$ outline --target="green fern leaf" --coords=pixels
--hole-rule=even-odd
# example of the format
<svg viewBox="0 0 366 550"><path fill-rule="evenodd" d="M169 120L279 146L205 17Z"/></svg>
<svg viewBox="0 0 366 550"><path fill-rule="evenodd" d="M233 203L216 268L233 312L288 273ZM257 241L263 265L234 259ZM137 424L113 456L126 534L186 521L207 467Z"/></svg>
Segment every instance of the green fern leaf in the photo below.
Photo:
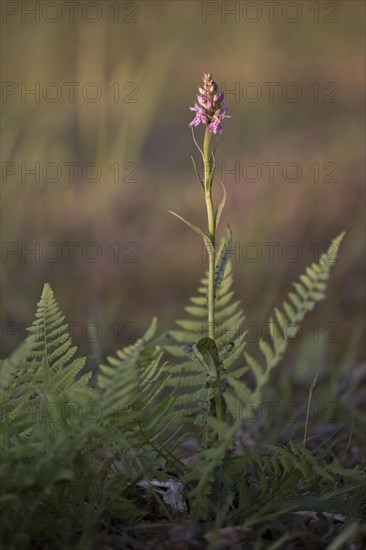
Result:
<svg viewBox="0 0 366 550"><path fill-rule="evenodd" d="M318 264L314 263L306 269L305 274L300 276L300 281L293 284L296 291L288 293L288 301L284 302L282 311L276 307L275 312L277 327L271 318L269 324L271 341L270 343L262 338L259 341L259 348L265 360L264 366L248 354L244 356L256 379L256 386L253 399L259 400L262 387L267 383L272 369L276 367L281 359L288 345L288 339L295 336L298 329L298 325L303 319L307 312L312 310L317 302L324 299L326 286L331 267L335 263L341 243L346 233L342 232L331 244L328 249L321 257Z"/></svg>
<svg viewBox="0 0 366 550"><path fill-rule="evenodd" d="M170 376L166 365L161 365L162 352L159 345L155 345L153 339L155 334L157 322L155 318L143 337L139 339L136 343L116 352L117 357L108 357L108 364L101 365L97 383L102 393L100 398L101 422L109 427L117 434L115 443L118 447L118 452L123 454L134 448L135 461L140 473L144 475L146 456L160 457L166 460L172 460L171 454L174 447L179 443L177 418L173 411L174 398L170 382ZM124 447L121 447L121 434L123 434Z"/></svg>
<svg viewBox="0 0 366 550"><path fill-rule="evenodd" d="M230 227L228 224L226 238L222 242L220 248L221 251L217 259L215 269L214 292L215 296L215 300L217 299L226 268L228 263L231 252L232 232Z"/></svg>
<svg viewBox="0 0 366 550"><path fill-rule="evenodd" d="M34 422L40 415L40 408L42 403L53 402L59 399L70 398L75 389L86 388L92 373L80 375L82 369L85 365L86 358L74 358L77 348L73 346L68 330L68 326L63 322L64 318L55 299L53 291L49 284L45 284L37 309L34 322L28 330L30 335L27 339L25 345L26 352L22 358L12 370L7 389L9 414L9 420L14 430L19 433L29 433ZM76 381L77 376L81 377Z"/></svg>
<svg viewBox="0 0 366 550"><path fill-rule="evenodd" d="M205 353L198 342L204 342L207 329L207 304L208 282L207 276L202 279L197 292L197 296L190 299L190 303L195 305L189 305L184 309L189 316L185 319L177 321L178 330L169 331L169 339L176 344L170 343L163 346L164 351L174 356L175 360L166 367L171 376L167 384L175 389L177 396L175 403L179 411L183 411L183 416L187 418L188 410L200 424L202 409L209 400L209 388L204 385L208 380L207 376L209 370L211 378L218 368L221 372L221 381L224 387L231 384L240 389L242 396L248 388L239 379L248 368L235 365L242 354L245 344L245 333L240 330L244 317L238 301L233 301L234 295L232 288L233 278L231 264L225 252L217 264L222 279L218 285L218 292L216 302L216 345L213 355L209 353L203 358L201 352ZM229 388L226 401L231 403ZM191 361L185 360L187 353Z"/></svg>

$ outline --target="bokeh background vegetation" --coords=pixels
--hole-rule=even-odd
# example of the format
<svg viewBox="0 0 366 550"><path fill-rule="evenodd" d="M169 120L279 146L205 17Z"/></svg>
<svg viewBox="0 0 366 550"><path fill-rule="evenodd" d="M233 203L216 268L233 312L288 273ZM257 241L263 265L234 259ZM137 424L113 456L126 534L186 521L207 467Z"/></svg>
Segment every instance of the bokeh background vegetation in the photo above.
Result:
<svg viewBox="0 0 366 550"><path fill-rule="evenodd" d="M115 349L125 345L143 332L155 314L163 331L182 315L184 306L206 268L199 238L167 212L171 209L200 225L205 225L204 202L189 159L192 154L199 160L188 127L196 91L203 72L212 70L219 84L232 91L238 85L242 95L227 94L231 120L226 120L216 153L219 167L225 162L228 169L252 162L260 164L263 176L256 182L226 174L228 201L223 220L231 223L237 253L233 256L235 287L250 322L266 335L265 322L274 305L280 304L294 279L343 228L349 231L330 282L328 297L311 315L296 346L292 345L277 380L285 386L292 376L310 384L320 366L330 377L334 369L348 377L349 368L359 366L362 359L364 284L364 104L364 3L359 1L331 2L335 15L319 1L319 22L315 22L309 2L299 2L301 18L291 24L282 16L285 1L275 10L273 23L261 2L262 15L256 23L225 14L225 3L210 3L220 11L203 22L203 3L195 1L151 1L120 3L120 15L115 22L115 2L101 2L102 18L94 24L83 19L78 8L74 22L69 21L65 10L57 23L15 15L2 22L3 82L23 83L30 89L40 82L40 100L17 93L2 99L2 161L17 165L19 173L2 177L2 243L15 243L15 254L3 254L1 266L3 355L14 349L23 335L23 326L30 325L44 282L50 282L68 322L72 322L75 340L89 357L91 366ZM94 183L92 169L86 179L79 167L74 181L70 181L66 163L98 163L103 175ZM281 175L284 164L296 161L303 171L299 182L289 182ZM281 96L284 85L295 81L301 88L302 98L292 103ZM80 91L86 83L96 82L102 91L100 101L88 101ZM45 84L55 81L64 92L55 103L42 96ZM87 261L80 250L93 241L103 252L97 262ZM301 257L293 263L281 253L291 241L301 246ZM31 175L21 178L21 164L30 169L38 162L42 171L38 182ZM55 162L62 168L62 177L54 183L52 167L43 178L42 167ZM43 252L55 255L47 243L54 242L63 250L60 260L50 262ZM249 101L254 91L244 87L252 81L264 94L257 102ZM252 241L263 251L257 262L247 260L255 252L245 247ZM22 253L22 246L33 247L40 242L40 258ZM322 88L330 82L337 84L336 102L325 102L332 88ZM273 182L268 179L267 162L279 162ZM65 82L78 82L74 100L70 101ZM273 101L269 101L267 82L278 82ZM326 163L335 163L339 169L334 181L326 181L332 170ZM65 242L76 242L74 262L70 258ZM266 242L279 243L270 262ZM313 163L320 163L319 182L314 179ZM314 84L319 82L319 101L314 101ZM119 101L110 87L119 82ZM119 164L119 182L110 167ZM102 332L97 334L90 323L97 323ZM119 242L119 261L115 261L116 246ZM323 22L327 16L339 21Z"/></svg>

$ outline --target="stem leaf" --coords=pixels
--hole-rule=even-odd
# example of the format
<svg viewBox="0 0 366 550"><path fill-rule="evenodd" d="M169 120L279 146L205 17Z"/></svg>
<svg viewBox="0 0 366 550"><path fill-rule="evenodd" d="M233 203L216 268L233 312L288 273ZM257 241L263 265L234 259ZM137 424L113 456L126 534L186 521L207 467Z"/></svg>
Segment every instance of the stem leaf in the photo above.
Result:
<svg viewBox="0 0 366 550"><path fill-rule="evenodd" d="M196 348L201 355L205 364L207 365L208 370L212 377L217 378L217 373L220 368L220 364L217 346L214 340L208 337L205 337L200 339L194 347Z"/></svg>
<svg viewBox="0 0 366 550"><path fill-rule="evenodd" d="M196 139L195 136L193 127L190 129L192 130L192 134L193 140L196 146L200 153L203 160L203 163L205 159L204 158L204 154L202 150L198 144Z"/></svg>
<svg viewBox="0 0 366 550"><path fill-rule="evenodd" d="M222 181L221 183L223 190L223 197L216 211L215 216L215 228L217 229L218 226L220 221L222 212L224 207L226 203L227 194L226 189Z"/></svg>
<svg viewBox="0 0 366 550"><path fill-rule="evenodd" d="M209 254L213 254L215 253L214 248L209 237L200 228L194 224L188 221L178 214L173 211L168 211L182 221L187 225L194 231L200 235L203 239L205 243L207 250Z"/></svg>
<svg viewBox="0 0 366 550"><path fill-rule="evenodd" d="M198 179L202 189L204 192L204 183L203 179L199 173L198 172L195 161L193 156L191 156L191 158L193 165L197 178Z"/></svg>

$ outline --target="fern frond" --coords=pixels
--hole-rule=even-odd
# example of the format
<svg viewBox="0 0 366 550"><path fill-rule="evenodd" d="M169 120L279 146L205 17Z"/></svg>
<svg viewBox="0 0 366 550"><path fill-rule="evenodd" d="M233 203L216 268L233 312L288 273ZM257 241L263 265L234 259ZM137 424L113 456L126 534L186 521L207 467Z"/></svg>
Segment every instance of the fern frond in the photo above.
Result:
<svg viewBox="0 0 366 550"><path fill-rule="evenodd" d="M175 358L167 367L170 375L168 385L175 388L177 396L175 406L183 407L178 413L183 421L191 415L196 417L196 422L201 423L202 416L205 405L207 389L205 383L207 378L205 368L193 353L193 346L207 334L207 306L208 280L207 276L201 280L196 296L190 299L191 304L184 308L189 317L176 321L179 329L171 331L168 336L168 343L163 345L163 349ZM240 308L240 302L234 299L232 266L227 260L224 247L222 257L218 262L220 284L218 284L218 292L215 311L215 331L219 362L224 373L222 381L225 385L229 379L237 380L244 372L243 368L236 367L235 363L242 355L245 344L245 333L240 329L245 316Z"/></svg>
<svg viewBox="0 0 366 550"><path fill-rule="evenodd" d="M77 388L86 388L92 373L81 376L77 382L76 379L85 364L86 358L74 358L77 348L72 344L67 325L55 299L53 291L49 284L45 284L32 326L28 329L29 335L24 345L25 353L21 358L18 357L16 367L13 363L7 388L9 415L9 420L18 433L23 433L30 430L35 419L39 418L41 403L53 402L70 394Z"/></svg>
<svg viewBox="0 0 366 550"><path fill-rule="evenodd" d="M288 294L288 298L283 304L283 310L275 308L275 319L271 318L269 322L270 332L270 342L261 337L258 346L264 361L257 360L248 353L244 353L247 364L254 375L256 384L253 400L260 401L261 390L268 380L271 372L279 363L288 345L289 339L294 338L299 330L299 324L307 313L313 309L316 303L324 299L326 287L332 265L336 262L339 249L346 232L342 232L338 237L333 240L328 249L321 257L318 263L314 263L306 269L304 274L300 276L300 281L293 284L295 291Z"/></svg>
<svg viewBox="0 0 366 550"><path fill-rule="evenodd" d="M181 329L170 331L170 335L174 343L166 347L167 351L173 355L181 358L184 354L181 345L192 345L207 334L207 307L208 280L207 276L201 280L196 296L190 299L191 304L184 308L190 317L182 320L178 320L177 324ZM231 288L233 282L232 267L230 262L228 262L226 268L220 287L216 303L215 314L216 323L215 338L219 348L227 342L235 339L236 334L239 330L244 318L243 314L239 307L240 302L231 303L234 294Z"/></svg>
<svg viewBox="0 0 366 550"><path fill-rule="evenodd" d="M224 492L223 482L225 484L225 464L227 456L233 444L234 437L238 427L237 424L229 426L224 422L212 417L208 417L208 424L211 430L219 436L217 440L210 445L200 451L200 452L189 466L189 470L185 477L186 480L193 484L191 495L193 512L198 519L207 509L210 497L214 496L214 500L217 500L218 493Z"/></svg>
<svg viewBox="0 0 366 550"><path fill-rule="evenodd" d="M361 511L365 486L365 477L360 464L353 470L341 468L336 460L329 460L329 448L315 453L306 449L300 444L291 442L288 446L266 445L262 451L259 447L255 450L243 447L242 456L230 458L227 462L227 469L235 494L235 509L231 517L239 520L245 515L248 519L245 525L255 525L275 516L298 510L325 511L344 514L356 518Z"/></svg>
<svg viewBox="0 0 366 550"><path fill-rule="evenodd" d="M99 365L99 373L97 383L98 387L102 390L101 404L104 422L117 416L121 419L129 415L129 411L135 408L139 400L138 365L142 367L154 362L155 365L157 349L153 350L146 353L145 347L150 341L155 333L157 321L155 317L143 338L138 339L134 344L116 352L117 357L107 357L108 365Z"/></svg>
<svg viewBox="0 0 366 550"><path fill-rule="evenodd" d="M110 427L112 432L116 433L115 444L120 454L133 451L135 464L140 472L146 474L143 465L146 461L146 456L170 459L172 450L179 442L176 418L172 411L174 400L172 393L165 391L170 388L169 380L170 376L165 366L161 364L162 351L159 346L154 343L153 339L156 330L157 320L153 320L145 335L134 344L116 352L117 357L108 357L108 364L100 366L100 373L98 377L98 386L102 391L100 402L101 412L101 422ZM174 439L171 432L175 434Z"/></svg>

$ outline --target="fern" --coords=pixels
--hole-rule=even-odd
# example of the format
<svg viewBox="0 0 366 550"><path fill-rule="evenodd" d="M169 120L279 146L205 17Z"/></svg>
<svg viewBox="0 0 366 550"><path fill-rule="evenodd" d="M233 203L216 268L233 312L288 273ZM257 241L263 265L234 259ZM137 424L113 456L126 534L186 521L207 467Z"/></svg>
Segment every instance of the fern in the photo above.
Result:
<svg viewBox="0 0 366 550"><path fill-rule="evenodd" d="M177 405L182 422L195 418L195 422L200 425L205 425L209 411L212 394L206 384L207 380L207 374L204 366L199 358L200 354L195 353L195 344L200 341L207 331L207 303L208 281L207 276L202 279L196 296L191 298L190 303L184 310L189 314L189 318L176 321L180 329L170 331L163 347L174 359L166 365L171 378L166 383L174 389L177 396L175 403ZM233 300L234 294L232 288L233 278L231 262L228 262L218 294L216 305L216 340L218 351L218 362L225 372L224 385L233 380L237 380L244 374L246 369L240 368L234 363L242 354L245 343L244 339L245 335L241 329L245 317L239 306L240 302Z"/></svg>
<svg viewBox="0 0 366 550"><path fill-rule="evenodd" d="M190 494L192 501L193 512L196 517L203 517L207 510L209 504L216 501L220 505L224 504L221 499L228 488L226 484L226 465L232 447L237 426L235 424L229 428L226 423L212 417L208 417L208 423L213 432L217 433L219 436L218 440L208 447L201 450L189 466L185 480L194 485Z"/></svg>
<svg viewBox="0 0 366 550"><path fill-rule="evenodd" d="M288 447L277 445L266 445L263 452L255 452L242 448L243 456L234 458L228 463L227 470L237 491L237 510L233 515L239 517L244 510L247 515L251 517L249 524L259 522L279 511L282 515L290 510L307 510L322 511L326 510L351 516L358 516L362 507L362 496L365 490L365 477L361 466L357 466L353 471L342 467L337 460L329 460L329 448L315 454L298 443L290 442ZM352 499L346 500L345 495L352 495Z"/></svg>
<svg viewBox="0 0 366 550"><path fill-rule="evenodd" d="M229 261L222 283L217 302L216 316L216 339L218 350L218 357L223 373L221 380L222 391L227 410L236 420L241 407L249 402L260 402L262 389L267 384L273 369L278 365L288 345L289 338L295 337L300 323L306 314L313 309L316 303L325 298L326 282L329 277L330 268L336 260L339 248L345 234L344 231L334 240L318 262L311 265L294 285L294 292L290 292L281 309L275 308L275 321L270 318L271 336L270 342L263 338L259 339L259 349L265 361L257 360L250 354L244 351L246 333L241 330L244 317L238 301L233 301L232 281L233 282L232 268ZM164 349L176 359L167 366L171 377L168 384L176 389L177 394L176 405L180 406L180 413L183 420L195 417L198 424L204 424L211 413L210 406L212 395L207 384L207 375L204 367L197 356L195 344L205 335L207 310L206 303L208 281L206 276L201 282L197 296L190 299L191 304L185 308L190 318L176 321L180 329L171 331ZM249 371L253 373L256 387L251 391L243 376Z"/></svg>
<svg viewBox="0 0 366 550"><path fill-rule="evenodd" d="M28 433L36 419L42 419L42 408L55 401L66 397L71 398L71 391L74 398L78 390L87 386L92 373L81 376L76 380L85 364L85 358L75 358L77 347L73 346L67 325L55 299L53 292L49 284L45 284L33 324L28 330L30 334L19 354L5 363L7 374L7 381L2 393L6 401L7 416L14 430L18 433Z"/></svg>
<svg viewBox="0 0 366 550"><path fill-rule="evenodd" d="M98 408L97 394L88 386L89 375L80 375L85 363L85 358L76 358L76 347L72 345L69 333L50 286L45 285L28 338L10 357L2 362L1 393L2 414L0 436L0 444L2 448L2 465L0 476L1 498L5 502L1 538L7 548L26 548L36 545L43 546L44 533L49 538L51 546L69 548L74 547L77 533L82 533L81 547L91 537L101 515L106 515L106 505L109 510L123 511L124 521L132 521L145 515L128 499L128 479L121 474L105 481L106 473L110 473L110 458L106 444L110 438L110 431L104 425L90 418L90 406Z"/></svg>
<svg viewBox="0 0 366 550"><path fill-rule="evenodd" d="M102 416L101 421L110 426L110 430L116 433L114 440L116 449L119 453L125 453L133 450L133 463L138 466L140 473L146 473L143 463L157 464L152 460L159 457L169 461L172 457L171 452L178 443L177 434L176 419L172 411L174 399L171 395L164 395L165 390L169 377L164 365L160 365L162 353L159 347L152 343L157 323L155 318L143 337L138 340L135 344L117 352L117 357L108 357L108 365L101 365L98 380L98 386L102 391L100 402ZM121 445L121 433L123 433L123 440Z"/></svg>
<svg viewBox="0 0 366 550"><path fill-rule="evenodd" d="M207 334L207 302L208 280L207 276L201 280L201 284L198 289L198 295L190 299L191 305L185 307L185 311L189 314L190 318L176 321L176 323L180 328L180 330L174 330L169 333L174 342L172 345L165 346L166 350L176 357L181 357L185 355L182 344L193 344ZM229 261L218 295L216 305L216 323L215 340L219 348L222 348L234 340L244 320L244 316L242 311L239 307L240 301L231 302L234 295L232 288L233 278L231 263Z"/></svg>
<svg viewBox="0 0 366 550"><path fill-rule="evenodd" d="M129 418L134 421L139 414L140 404L139 387L140 389L138 366L152 365L156 363L157 357L157 349L145 349L146 345L150 342L156 331L156 319L154 319L143 337L137 340L135 344L128 346L122 350L117 351L117 357L108 357L108 365L99 365L98 386L102 391L101 402L101 406L103 413L103 421L110 423L113 419L120 419L123 423Z"/></svg>
<svg viewBox="0 0 366 550"><path fill-rule="evenodd" d="M321 257L318 263L312 263L300 277L299 281L293 284L295 291L288 294L288 298L283 304L282 309L275 308L275 320L271 317L269 321L270 333L270 342L261 337L258 346L264 361L257 361L248 353L244 354L247 363L255 377L256 385L252 398L253 402L260 402L262 389L268 382L271 372L278 364L287 348L290 339L295 337L299 328L299 324L308 312L314 308L315 304L325 298L325 293L331 267L336 262L340 245L346 233L342 232L338 237L334 239L327 250Z"/></svg>

